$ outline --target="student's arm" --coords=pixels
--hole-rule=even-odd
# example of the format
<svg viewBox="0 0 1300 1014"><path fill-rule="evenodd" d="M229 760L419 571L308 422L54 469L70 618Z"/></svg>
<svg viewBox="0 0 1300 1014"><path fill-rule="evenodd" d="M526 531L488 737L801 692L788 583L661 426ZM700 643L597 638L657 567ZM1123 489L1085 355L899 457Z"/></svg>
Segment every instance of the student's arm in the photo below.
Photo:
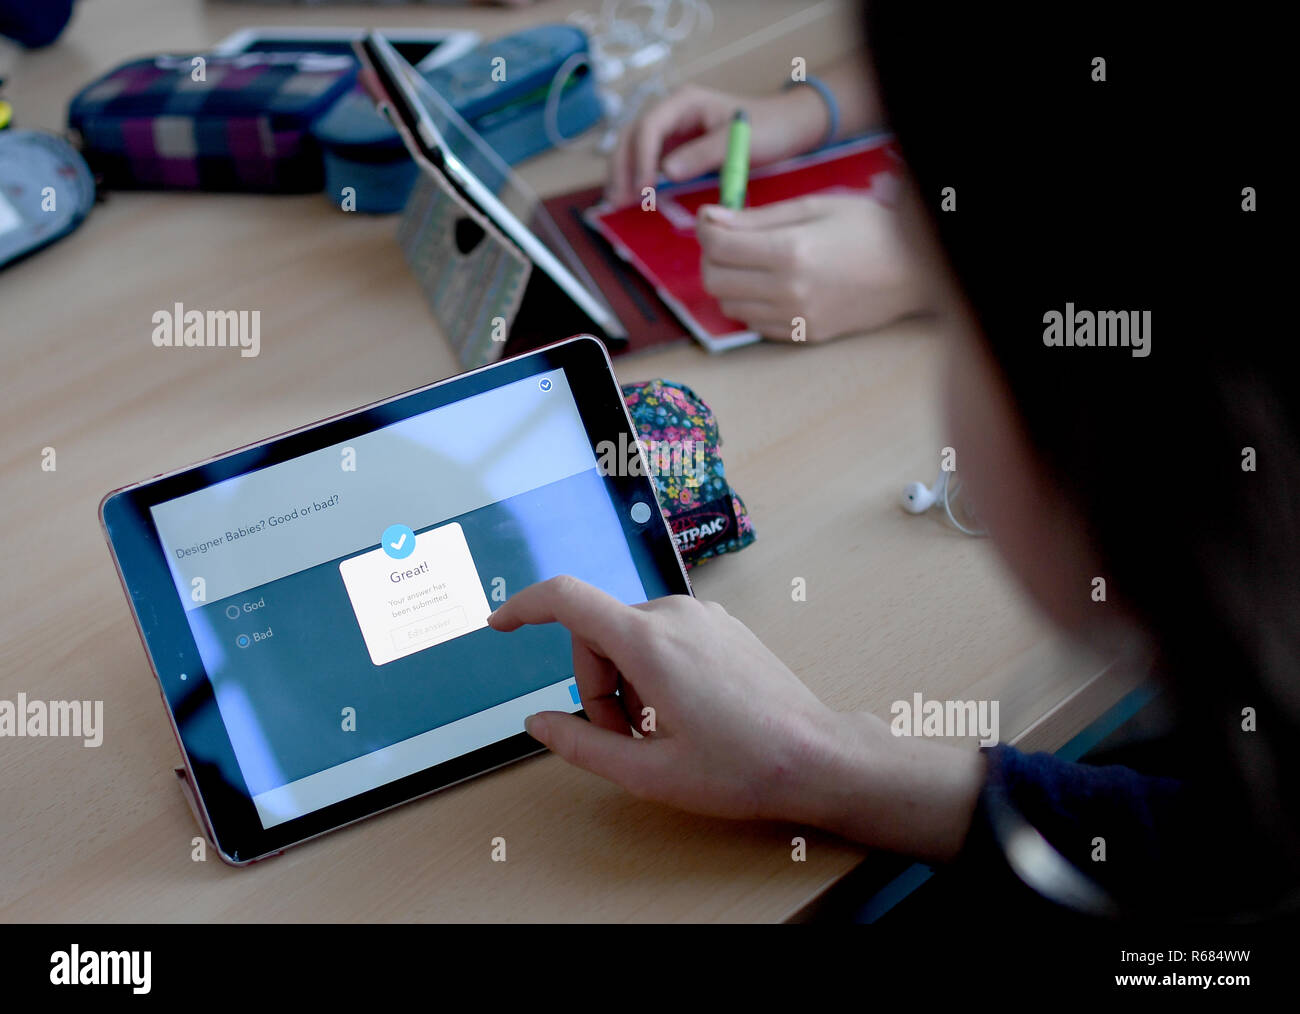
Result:
<svg viewBox="0 0 1300 1014"><path fill-rule="evenodd" d="M826 139L831 120L826 101L814 87L803 84L765 96L746 97L688 85L673 92L624 130L611 159L607 197L616 204L640 200L642 188L653 185L661 173L672 181L684 180L719 168L725 155L729 125L737 109L745 108L751 123L751 164L762 165L811 150ZM869 71L858 58L844 60L818 76L835 95L839 111L838 136L846 136L882 125L882 114Z"/></svg>
<svg viewBox="0 0 1300 1014"><path fill-rule="evenodd" d="M491 627L508 632L522 625L559 622L572 633L574 672L589 722L564 713L549 712L529 718L528 732L567 761L614 781L639 796L716 817L786 819L823 828L867 844L936 861L951 859L962 846L983 780L983 764L977 753L927 740L896 738L879 717L832 712L743 625L718 605L678 595L630 607L575 578L560 577L521 590L491 615ZM634 739L630 725L646 728L653 707L653 733Z"/></svg>
<svg viewBox="0 0 1300 1014"><path fill-rule="evenodd" d="M951 867L979 892L1009 901L1011 891L1033 897L1008 866L993 800L1002 799L1074 866L1118 900L1173 905L1210 906L1209 883L1195 871L1204 865L1205 814L1229 820L1222 803L1202 807L1180 781L1142 775L1126 767L1081 765L1000 745L982 753L923 738L895 737L884 720L867 713L837 713L828 708L739 621L717 604L677 595L631 607L569 576L524 588L491 615L491 627L507 632L527 624L559 622L572 633L574 672L589 721L556 711L530 717L528 732L564 759L626 787L632 794L707 815L787 820L826 829L858 842ZM654 729L638 740L630 728L645 729L652 707Z"/></svg>
<svg viewBox="0 0 1300 1014"><path fill-rule="evenodd" d="M815 194L754 208L732 210L713 205L702 208L695 224L700 245L702 282L726 314L770 340L819 342L874 329L926 308L926 301L910 248L899 229L897 212L862 194Z"/></svg>
<svg viewBox="0 0 1300 1014"><path fill-rule="evenodd" d="M877 97L874 78L867 64L860 57L842 59L823 73L817 75L833 92L837 101L840 120L837 134L847 136L884 127L884 116L882 106ZM814 91L808 87L798 87L793 90L799 92ZM822 124L824 129L830 123L826 119Z"/></svg>

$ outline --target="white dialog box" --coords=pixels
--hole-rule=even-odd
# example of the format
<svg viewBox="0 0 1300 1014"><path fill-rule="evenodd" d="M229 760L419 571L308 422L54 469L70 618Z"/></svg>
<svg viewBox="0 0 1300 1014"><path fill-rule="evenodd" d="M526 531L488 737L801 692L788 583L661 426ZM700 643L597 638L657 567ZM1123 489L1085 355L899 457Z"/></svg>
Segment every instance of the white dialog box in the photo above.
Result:
<svg viewBox="0 0 1300 1014"><path fill-rule="evenodd" d="M381 548L339 563L340 572L372 662L376 667L485 627L490 608L460 523L452 523L415 535L415 550L400 560L392 557Z"/></svg>

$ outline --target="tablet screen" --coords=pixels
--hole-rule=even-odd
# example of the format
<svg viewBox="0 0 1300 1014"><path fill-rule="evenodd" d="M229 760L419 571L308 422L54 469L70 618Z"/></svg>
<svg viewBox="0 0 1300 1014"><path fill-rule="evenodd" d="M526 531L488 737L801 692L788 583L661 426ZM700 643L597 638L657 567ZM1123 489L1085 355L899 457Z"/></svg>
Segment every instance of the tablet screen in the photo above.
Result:
<svg viewBox="0 0 1300 1014"><path fill-rule="evenodd" d="M619 495L593 444L591 411L585 420L565 369L552 366L507 382L149 505L146 512L197 655L188 672L159 675L182 698L205 678L239 772L224 771L224 782L242 786L264 831L523 733L523 718L540 710L580 711L567 630L552 624L503 634L486 627L488 613L520 588L558 574L571 574L630 604L683 590L637 542L648 512ZM195 722L187 731L186 748L216 741ZM162 634L151 640L156 665Z"/></svg>

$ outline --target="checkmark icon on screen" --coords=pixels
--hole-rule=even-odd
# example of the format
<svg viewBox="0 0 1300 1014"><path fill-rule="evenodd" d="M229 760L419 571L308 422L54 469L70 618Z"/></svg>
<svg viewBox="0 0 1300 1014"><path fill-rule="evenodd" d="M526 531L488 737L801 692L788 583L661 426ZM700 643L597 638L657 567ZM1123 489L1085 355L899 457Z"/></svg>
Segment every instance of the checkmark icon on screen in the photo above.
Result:
<svg viewBox="0 0 1300 1014"><path fill-rule="evenodd" d="M381 536L381 546L386 554L393 559L404 559L414 553L416 537L414 533L407 525L393 524L384 530Z"/></svg>

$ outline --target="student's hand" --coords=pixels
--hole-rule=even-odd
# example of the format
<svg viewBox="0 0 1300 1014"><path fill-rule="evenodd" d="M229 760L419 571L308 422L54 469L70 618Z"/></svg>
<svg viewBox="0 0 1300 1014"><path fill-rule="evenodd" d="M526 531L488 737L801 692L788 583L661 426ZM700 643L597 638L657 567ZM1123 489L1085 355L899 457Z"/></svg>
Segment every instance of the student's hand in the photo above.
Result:
<svg viewBox="0 0 1300 1014"><path fill-rule="evenodd" d="M710 205L701 209L697 221L697 235L701 245L703 283L727 315L772 340L797 340L795 317L804 320L802 340L816 342L881 326L922 308L919 280L898 231L895 212L865 195L813 195L752 209L732 210Z"/></svg>
<svg viewBox="0 0 1300 1014"><path fill-rule="evenodd" d="M693 86L684 86L657 103L624 130L611 157L606 198L617 205L641 200L643 187L655 185L661 172L670 180L679 181L719 169L725 157L731 120L738 109L745 108L751 124L750 165L760 165L808 151L820 142L829 126L829 114L821 97L811 88L798 88L763 98L739 96Z"/></svg>
<svg viewBox="0 0 1300 1014"><path fill-rule="evenodd" d="M894 738L883 720L868 714L841 714L831 711L741 623L716 604L676 595L631 607L573 577L559 577L522 589L490 616L491 627L510 632L525 624L559 622L572 633L574 675L590 722L562 712L544 712L528 718L527 732L567 761L622 785L636 796L712 816L790 820L822 827L871 844L932 859L949 858L960 848L982 779L981 761L973 753L920 740Z"/></svg>

